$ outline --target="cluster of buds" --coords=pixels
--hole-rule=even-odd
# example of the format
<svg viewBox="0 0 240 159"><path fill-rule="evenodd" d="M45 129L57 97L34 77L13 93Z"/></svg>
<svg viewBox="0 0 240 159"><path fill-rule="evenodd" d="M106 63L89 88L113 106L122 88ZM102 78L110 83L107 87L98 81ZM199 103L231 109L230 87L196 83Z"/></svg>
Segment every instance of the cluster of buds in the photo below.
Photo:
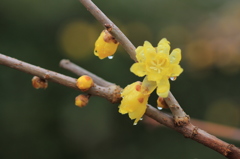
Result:
<svg viewBox="0 0 240 159"><path fill-rule="evenodd" d="M184 71L180 66L179 63L181 59L181 50L177 48L170 53L170 43L167 39L163 38L158 44L156 48L154 47L147 41L144 42L143 46L139 46L136 50L136 56L137 62L132 65L130 69L131 72L140 77L146 76L142 82L135 82L131 84L124 88L121 95L122 99L121 103L119 107L119 111L122 115L127 113L131 119L135 119L134 124L135 126L139 120L141 120L146 110L147 106L148 99L151 93L156 89L158 94L157 105L158 109L167 108L169 107L164 100L168 95L170 90L170 84L169 79L174 80ZM95 44L94 54L101 59L112 56L116 51L119 43L109 32L109 30L103 30ZM94 83L92 78L86 75L77 78L76 85L82 92L86 92L94 86ZM33 87L37 89L42 88L46 89L48 85L47 81L38 77L34 76L32 82ZM80 94L75 99L75 105L79 107L83 107L87 105L90 95Z"/></svg>
<svg viewBox="0 0 240 159"><path fill-rule="evenodd" d="M77 80L76 85L81 91L85 92L89 90L90 88L94 86L94 83L91 77L86 75L84 75L80 77ZM79 107L83 107L87 105L90 97L90 95L86 95L83 94L79 95L75 98L75 105Z"/></svg>

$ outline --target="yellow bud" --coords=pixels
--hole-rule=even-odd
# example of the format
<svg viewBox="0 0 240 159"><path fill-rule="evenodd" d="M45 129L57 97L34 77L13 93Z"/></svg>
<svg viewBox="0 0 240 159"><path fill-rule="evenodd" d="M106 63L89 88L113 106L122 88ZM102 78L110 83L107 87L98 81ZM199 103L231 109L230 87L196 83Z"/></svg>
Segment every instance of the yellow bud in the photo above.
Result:
<svg viewBox="0 0 240 159"><path fill-rule="evenodd" d="M101 59L103 59L109 56L112 56L116 51L119 44L115 38L106 30L103 30L100 35L96 42L95 41L95 45L94 54L100 58Z"/></svg>
<svg viewBox="0 0 240 159"><path fill-rule="evenodd" d="M167 108L169 108L166 102L165 102L164 98L160 97L158 97L157 101L157 105L158 109Z"/></svg>
<svg viewBox="0 0 240 159"><path fill-rule="evenodd" d="M88 75L84 75L82 76L77 79L77 83L76 84L78 88L82 91L88 91L94 84L94 83L91 77L87 76Z"/></svg>
<svg viewBox="0 0 240 159"><path fill-rule="evenodd" d="M89 95L85 95L81 94L82 95L78 95L75 99L75 105L79 107L85 107L88 103L89 99Z"/></svg>
<svg viewBox="0 0 240 159"><path fill-rule="evenodd" d="M38 76L34 76L32 79L32 83L33 87L37 89L41 88L46 89L48 87L48 83L47 80L39 78Z"/></svg>

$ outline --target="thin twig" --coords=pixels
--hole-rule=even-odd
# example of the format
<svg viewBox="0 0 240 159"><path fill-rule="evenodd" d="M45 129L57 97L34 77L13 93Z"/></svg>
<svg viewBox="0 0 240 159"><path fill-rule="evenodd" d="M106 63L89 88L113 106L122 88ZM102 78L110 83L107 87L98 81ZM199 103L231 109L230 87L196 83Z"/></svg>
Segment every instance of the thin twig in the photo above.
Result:
<svg viewBox="0 0 240 159"><path fill-rule="evenodd" d="M102 11L90 0L79 0L95 18L112 34L122 46L134 61L137 62L136 55L136 51L135 53L136 48L135 47L130 41L121 31ZM165 99L167 104L168 104L171 111L174 117L174 118L176 125L181 126L189 123L189 117L180 106L174 96L173 96L170 91L168 98Z"/></svg>
<svg viewBox="0 0 240 159"><path fill-rule="evenodd" d="M59 66L72 72L79 76L83 75L87 75L91 77L95 83L99 85L104 87L108 87L114 84L112 83L111 83L107 81L106 81L92 73L86 70L71 62L69 60L63 59L62 61L61 59ZM81 73L81 74L79 73L80 71Z"/></svg>

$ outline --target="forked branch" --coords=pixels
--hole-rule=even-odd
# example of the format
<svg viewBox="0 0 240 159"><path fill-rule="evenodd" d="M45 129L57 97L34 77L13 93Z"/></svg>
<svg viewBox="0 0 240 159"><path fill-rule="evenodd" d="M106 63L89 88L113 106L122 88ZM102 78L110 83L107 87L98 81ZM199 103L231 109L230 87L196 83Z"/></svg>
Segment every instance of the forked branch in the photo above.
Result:
<svg viewBox="0 0 240 159"><path fill-rule="evenodd" d="M122 46L134 61L137 62L136 55L136 51L135 53L136 48L117 26L98 8L91 0L79 0L95 18L107 29ZM174 96L170 92L168 97L165 99L174 117L175 124L179 126L183 125L188 124L189 120L189 117L180 106Z"/></svg>
<svg viewBox="0 0 240 159"><path fill-rule="evenodd" d="M196 141L210 148L231 159L238 159L240 155L240 149L233 145L227 143L206 132L195 126L190 123L186 125L182 126L176 126L173 117L158 110L150 105L148 105L145 115L150 117L160 123L164 125L177 131L182 134L186 137ZM76 79L59 73L48 70L42 68L22 61L0 54L0 65L4 65L21 71L50 81L55 82L68 87L79 90L76 86ZM119 102L121 99L120 94L121 88L113 84L109 87L104 87L96 85L90 89L88 93L95 95L100 96L109 100L113 102ZM81 75L91 73L80 67L79 66L78 73ZM67 64L64 68L71 66ZM96 81L97 78L92 78Z"/></svg>
<svg viewBox="0 0 240 159"><path fill-rule="evenodd" d="M216 151L230 159L236 159L240 158L240 149L233 145L225 142L206 132L195 126L189 122L189 118L180 106L172 94L170 93L168 98L166 98L166 102L170 108L173 114L173 116L164 113L149 105L148 106L145 114L158 122L164 125L177 131L182 134L186 137L196 141ZM5 66L10 67L41 78L47 80L58 83L65 86L75 89L79 89L76 86L76 79L59 73L44 69L40 67L0 54L0 64ZM90 89L88 93L94 95L100 96L109 100L114 103L120 102L121 98L120 93L122 89L118 86L107 81L68 61L62 61L60 66L71 71L79 75L88 75L92 77L94 81L95 85ZM135 52L135 48L132 44L113 22L112 22L89 0L80 0L81 3L99 20L120 43L123 47L129 54L132 59L136 62ZM72 69L74 66L74 70Z"/></svg>

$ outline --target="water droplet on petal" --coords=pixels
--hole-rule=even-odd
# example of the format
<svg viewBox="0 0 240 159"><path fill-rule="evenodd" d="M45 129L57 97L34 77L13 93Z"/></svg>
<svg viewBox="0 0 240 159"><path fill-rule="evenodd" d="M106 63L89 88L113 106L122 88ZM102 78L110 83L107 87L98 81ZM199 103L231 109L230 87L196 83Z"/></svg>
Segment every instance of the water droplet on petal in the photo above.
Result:
<svg viewBox="0 0 240 159"><path fill-rule="evenodd" d="M138 119L141 120L143 120L143 118Z"/></svg>
<svg viewBox="0 0 240 159"><path fill-rule="evenodd" d="M170 77L171 82L172 81L174 81L178 78L176 77Z"/></svg>
<svg viewBox="0 0 240 159"><path fill-rule="evenodd" d="M158 107L157 106L158 110L162 110L164 108L160 107Z"/></svg>
<svg viewBox="0 0 240 159"><path fill-rule="evenodd" d="M133 123L133 125L137 125L137 123Z"/></svg>
<svg viewBox="0 0 240 159"><path fill-rule="evenodd" d="M114 56L108 56L108 59L113 59Z"/></svg>

